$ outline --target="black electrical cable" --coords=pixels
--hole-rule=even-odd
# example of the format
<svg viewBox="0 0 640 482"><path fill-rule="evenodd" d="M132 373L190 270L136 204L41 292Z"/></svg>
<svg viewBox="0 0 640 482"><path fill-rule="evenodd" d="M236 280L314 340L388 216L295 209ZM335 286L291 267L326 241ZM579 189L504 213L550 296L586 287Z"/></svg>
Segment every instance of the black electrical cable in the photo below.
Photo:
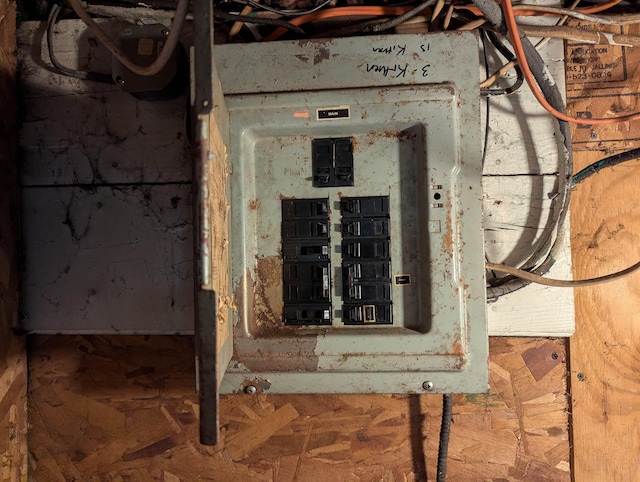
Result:
<svg viewBox="0 0 640 482"><path fill-rule="evenodd" d="M446 478L448 451L452 416L452 394L443 394L443 401L442 418L440 432L437 465L437 473L436 482L445 482Z"/></svg>
<svg viewBox="0 0 640 482"><path fill-rule="evenodd" d="M214 10L214 16L215 18L227 21L236 21L271 26L282 27L301 35L306 35L303 29L287 21L278 19L254 16L249 16L229 13L219 10Z"/></svg>
<svg viewBox="0 0 640 482"><path fill-rule="evenodd" d="M524 80L523 73L517 64L513 69L516 71L517 77L516 81L510 86L505 88L481 89L481 95L489 96L492 95L508 95L517 92L523 84ZM481 37L484 47L485 43L484 36L486 36L496 48L505 58L509 62L517 60L515 56L498 37L493 31L481 29ZM486 61L486 55L485 57L485 63Z"/></svg>
<svg viewBox="0 0 640 482"><path fill-rule="evenodd" d="M392 28L418 15L421 11L437 2L437 0L426 0L417 6L403 14L396 17L386 22L370 26L366 31L376 33L384 31Z"/></svg>
<svg viewBox="0 0 640 482"><path fill-rule="evenodd" d="M485 115L484 138L482 157L481 166L484 168L485 163L488 151L488 146L490 123L490 97L486 95L485 100ZM484 33L480 36L483 48L483 56L486 76L488 77L489 75L488 55L486 45L486 41Z"/></svg>
<svg viewBox="0 0 640 482"><path fill-rule="evenodd" d="M570 200L571 176L573 165L572 159L570 131L568 123L563 121L558 121L564 149L565 162L560 170L561 184L565 189L558 187L558 194L554 196L552 212L548 222L552 229L546 228L536 247L521 267L540 275L545 274L555 262L556 256L560 247L558 240L562 238L566 216ZM563 100L557 85L553 80L542 58L525 34L520 33L524 51L533 75L547 101L557 110L562 112L566 111ZM520 289L528 285L529 281L509 276L492 281L492 286L487 287L487 299L496 298ZM507 29L498 3L493 0L472 0L501 35L507 34Z"/></svg>
<svg viewBox="0 0 640 482"><path fill-rule="evenodd" d="M571 186L573 187L582 182L591 176L606 168L612 167L622 163L640 158L640 147L632 150L613 155L602 159L586 167L574 175L572 179Z"/></svg>
<svg viewBox="0 0 640 482"><path fill-rule="evenodd" d="M49 57L53 68L59 73L63 75L83 80L97 81L98 82L113 84L114 82L110 75L92 72L80 71L71 69L64 66L60 63L55 55L54 48L54 28L64 8L54 3L49 14L47 25L47 45Z"/></svg>

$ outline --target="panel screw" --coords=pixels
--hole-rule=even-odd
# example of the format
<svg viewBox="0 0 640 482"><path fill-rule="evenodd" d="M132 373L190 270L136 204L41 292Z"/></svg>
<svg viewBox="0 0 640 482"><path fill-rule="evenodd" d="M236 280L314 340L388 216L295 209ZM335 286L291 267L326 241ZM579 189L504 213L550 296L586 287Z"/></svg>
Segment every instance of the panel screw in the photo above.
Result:
<svg viewBox="0 0 640 482"><path fill-rule="evenodd" d="M591 131L591 139L597 139L598 137L598 135L596 131Z"/></svg>
<svg viewBox="0 0 640 482"><path fill-rule="evenodd" d="M584 381L585 379L585 375L582 373L578 373L577 375L577 379L580 381Z"/></svg>
<svg viewBox="0 0 640 482"><path fill-rule="evenodd" d="M554 351L551 355L551 357L553 360L557 360L559 357L559 355L555 352Z"/></svg>
<svg viewBox="0 0 640 482"><path fill-rule="evenodd" d="M428 391L432 391L434 387L434 386L433 382L429 381L425 381L422 385L423 389Z"/></svg>
<svg viewBox="0 0 640 482"><path fill-rule="evenodd" d="M164 36L168 36L169 34L169 30L165 29L164 30L163 28L162 33Z"/></svg>
<svg viewBox="0 0 640 482"><path fill-rule="evenodd" d="M244 390L246 394L254 395L257 391L256 387L252 385L248 385L250 386L246 386Z"/></svg>

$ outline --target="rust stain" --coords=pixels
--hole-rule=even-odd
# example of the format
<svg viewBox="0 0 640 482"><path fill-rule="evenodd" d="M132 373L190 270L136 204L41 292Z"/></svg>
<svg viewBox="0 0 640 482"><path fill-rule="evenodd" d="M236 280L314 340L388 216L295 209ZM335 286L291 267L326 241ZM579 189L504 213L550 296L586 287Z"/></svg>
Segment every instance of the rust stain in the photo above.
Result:
<svg viewBox="0 0 640 482"><path fill-rule="evenodd" d="M270 256L256 259L255 279L253 284L254 290L254 318L250 324L253 333L255 329L255 335L283 327L282 318L283 313L282 260L281 256Z"/></svg>
<svg viewBox="0 0 640 482"><path fill-rule="evenodd" d="M458 358L457 358L455 363L453 363L450 367L454 370L460 370L464 368L467 362L465 358L464 357L460 357Z"/></svg>
<svg viewBox="0 0 640 482"><path fill-rule="evenodd" d="M236 303L242 303L244 296L243 286L248 286L250 290L245 301L251 304L246 311L250 317L248 324L250 337L245 336L242 329L234 330L234 359L254 372L275 371L316 371L318 366L318 357L315 352L319 331L303 332L304 328L285 326L282 319L283 311L282 276L282 258L278 256L256 258L255 279L246 271L244 281L236 292ZM274 342L278 339L279 349L273 350Z"/></svg>
<svg viewBox="0 0 640 482"><path fill-rule="evenodd" d="M255 198L250 201L248 206L250 210L255 211L260 207L260 203L258 199L256 198Z"/></svg>
<svg viewBox="0 0 640 482"><path fill-rule="evenodd" d="M317 341L317 333L300 335L293 333L297 328L289 327L283 327L278 334L282 337L280 341L281 351L273 350L273 337L261 336L257 338L247 338L234 336L234 360L240 362L249 370L257 373L271 371L302 372L312 372L318 370L319 357L315 353ZM264 351L260 348L266 348L267 344L271 347ZM267 334L275 336L275 331Z"/></svg>
<svg viewBox="0 0 640 482"><path fill-rule="evenodd" d="M458 341L457 341L453 343L452 348L452 354L459 355L463 355L464 353L464 348L462 344Z"/></svg>
<svg viewBox="0 0 640 482"><path fill-rule="evenodd" d="M317 370L318 366L318 356L314 354L317 338L316 336L304 336L306 337L288 338L287 341L292 349L281 356L269 355L244 359L243 361L247 367L254 371L276 371L299 372L312 372Z"/></svg>
<svg viewBox="0 0 640 482"><path fill-rule="evenodd" d="M314 65L317 65L321 63L325 60L327 60L331 57L329 48L325 46L321 45L319 45L317 50L314 55Z"/></svg>
<svg viewBox="0 0 640 482"><path fill-rule="evenodd" d="M445 204L446 214L445 232L443 236L443 247L444 253L450 257L452 257L453 247L454 243L453 234L453 228L451 216L451 197L447 195Z"/></svg>
<svg viewBox="0 0 640 482"><path fill-rule="evenodd" d="M327 38L325 39L302 39L297 41L297 44L302 47L308 46L312 46L316 45L320 46L329 45L334 45L335 43L335 39Z"/></svg>
<svg viewBox="0 0 640 482"><path fill-rule="evenodd" d="M362 358L368 356L370 356L370 354L365 352L350 352L348 353L344 353L341 358L340 362L343 363L347 361L349 359L354 357L357 358Z"/></svg>

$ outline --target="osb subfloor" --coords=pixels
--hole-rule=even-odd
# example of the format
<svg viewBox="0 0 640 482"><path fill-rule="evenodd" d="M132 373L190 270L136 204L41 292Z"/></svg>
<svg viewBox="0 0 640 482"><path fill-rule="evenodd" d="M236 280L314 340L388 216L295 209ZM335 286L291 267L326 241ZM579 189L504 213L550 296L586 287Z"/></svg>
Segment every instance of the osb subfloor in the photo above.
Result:
<svg viewBox="0 0 640 482"><path fill-rule="evenodd" d="M382 480L387 481L422 480L434 480L442 397L437 395L403 396L377 395L319 395L315 396L243 395L224 396L221 402L222 445L215 450L198 444L198 408L194 385L192 338L184 337L62 337L40 336L30 338L30 420L29 441L31 472L35 480L136 480L193 481L197 480L354 481ZM491 340L491 392L487 395L455 395L447 480L525 480L570 481L566 385L565 340L495 338Z"/></svg>

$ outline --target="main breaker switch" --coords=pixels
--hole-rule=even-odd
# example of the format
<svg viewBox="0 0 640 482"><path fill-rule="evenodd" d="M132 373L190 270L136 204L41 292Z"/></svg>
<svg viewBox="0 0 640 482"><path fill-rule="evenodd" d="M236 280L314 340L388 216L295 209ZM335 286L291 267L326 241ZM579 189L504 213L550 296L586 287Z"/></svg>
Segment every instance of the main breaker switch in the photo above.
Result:
<svg viewBox="0 0 640 482"><path fill-rule="evenodd" d="M313 155L312 159L313 175L313 187L320 187L354 186L353 158L353 147L351 138L329 138L325 139L313 139L312 146Z"/></svg>

